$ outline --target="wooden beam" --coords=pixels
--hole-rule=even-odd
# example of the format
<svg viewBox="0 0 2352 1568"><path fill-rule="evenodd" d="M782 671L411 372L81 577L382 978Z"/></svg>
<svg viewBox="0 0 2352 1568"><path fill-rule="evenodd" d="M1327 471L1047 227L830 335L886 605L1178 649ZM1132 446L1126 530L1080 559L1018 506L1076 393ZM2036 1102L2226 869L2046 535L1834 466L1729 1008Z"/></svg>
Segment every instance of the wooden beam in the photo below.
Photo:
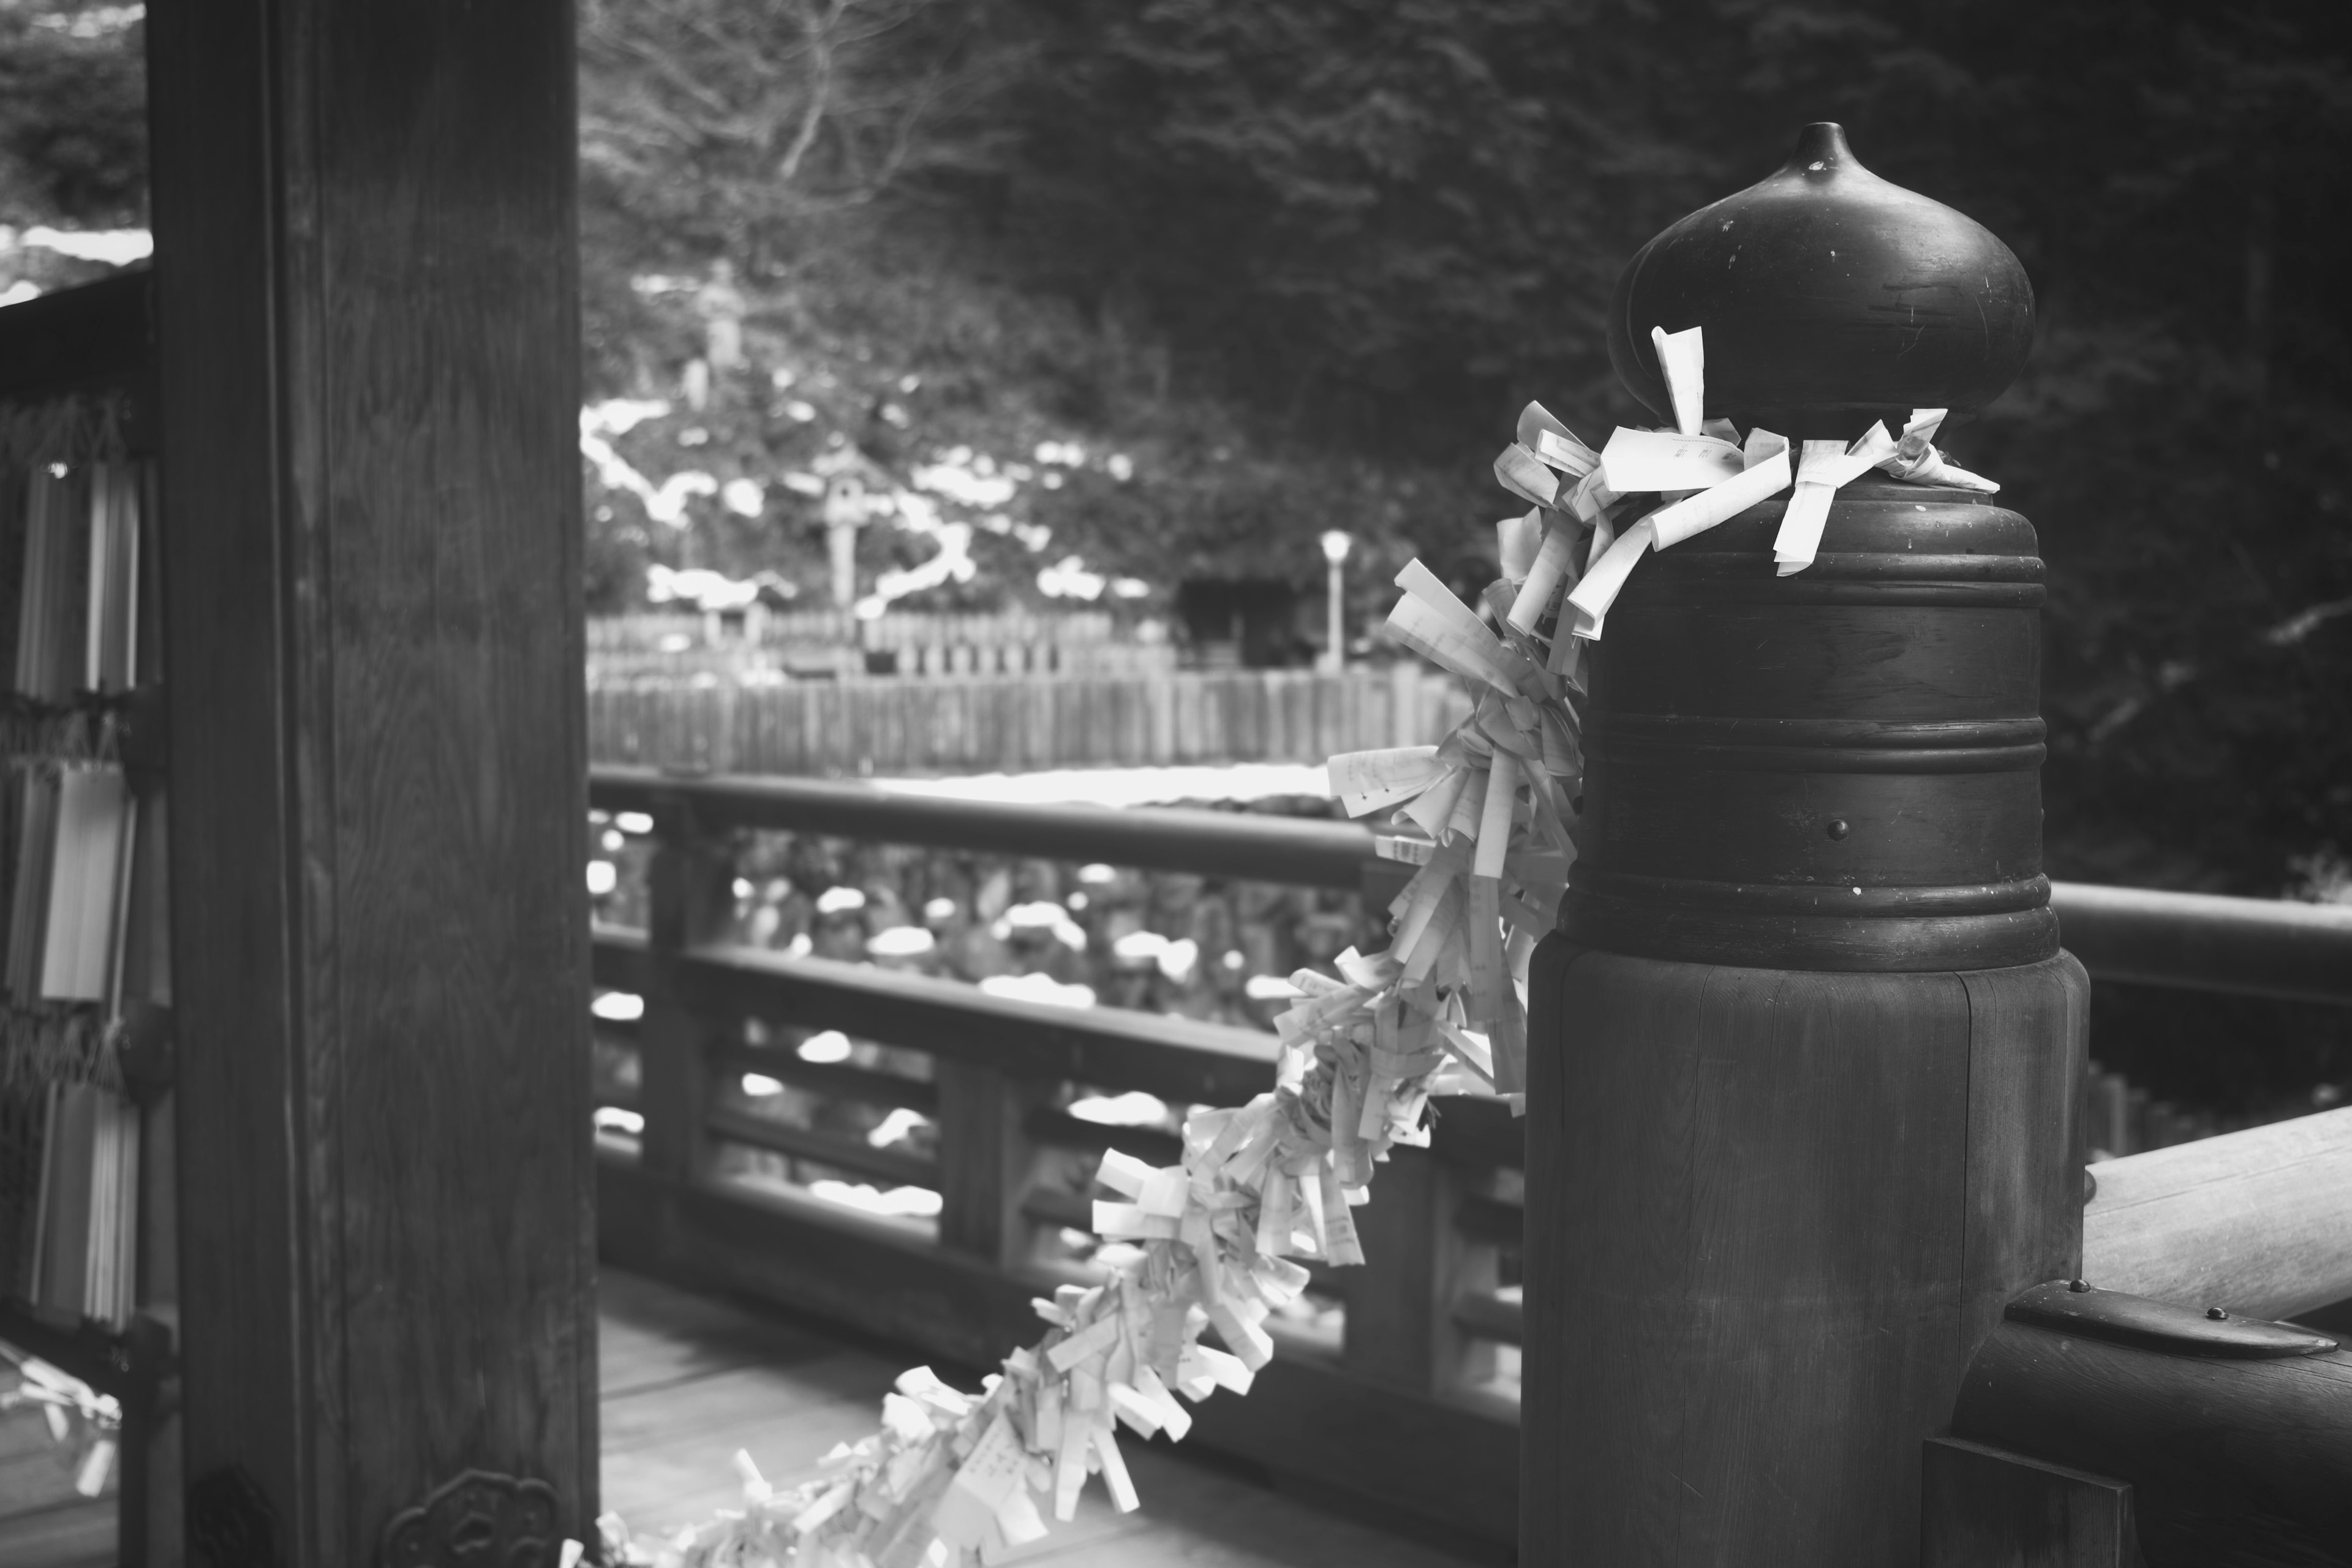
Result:
<svg viewBox="0 0 2352 1568"><path fill-rule="evenodd" d="M1966 1440L1931 1437L1924 1446L1921 1568L2145 1568L2137 1540L2130 1484Z"/></svg>
<svg viewBox="0 0 2352 1568"><path fill-rule="evenodd" d="M157 0L148 20L170 698L186 1462L194 1558L333 1568L380 1560L394 1517L469 1468L517 1479L489 1499L502 1562L521 1532L589 1534L597 1481L585 932L572 24L564 0L358 5L315 0Z"/></svg>
<svg viewBox="0 0 2352 1568"><path fill-rule="evenodd" d="M2244 1315L2282 1319L2352 1298L2352 1107L2253 1128L2105 1162L2090 1168L2098 1188L2084 1212L2083 1277L2095 1285L2192 1307L2221 1306Z"/></svg>

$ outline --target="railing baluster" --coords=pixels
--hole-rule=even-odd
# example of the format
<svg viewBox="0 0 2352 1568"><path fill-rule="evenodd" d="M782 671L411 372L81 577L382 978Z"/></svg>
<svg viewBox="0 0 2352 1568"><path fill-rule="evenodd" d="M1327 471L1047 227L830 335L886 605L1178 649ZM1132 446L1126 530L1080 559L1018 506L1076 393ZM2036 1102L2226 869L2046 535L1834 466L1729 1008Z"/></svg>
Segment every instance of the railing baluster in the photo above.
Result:
<svg viewBox="0 0 2352 1568"><path fill-rule="evenodd" d="M726 844L700 832L688 802L674 795L654 802L656 844L648 869L649 918L642 995L645 1008L639 1031L643 1169L667 1181L687 1184L698 1179L705 1169L709 1024L690 1008L681 990L683 952L720 933L731 910L732 858Z"/></svg>
<svg viewBox="0 0 2352 1568"><path fill-rule="evenodd" d="M1348 1277L1344 1361L1351 1372L1417 1393L1441 1395L1493 1375L1493 1343L1465 1333L1454 1320L1453 1304L1465 1291L1494 1289L1496 1280L1495 1248L1463 1237L1454 1219L1465 1194L1455 1167L1422 1151L1399 1147L1379 1172L1377 1201L1353 1210L1367 1262Z"/></svg>
<svg viewBox="0 0 2352 1568"><path fill-rule="evenodd" d="M940 1142L938 1161L943 1205L938 1228L940 1245L1004 1268L1022 1268L1029 1259L1033 1223L1022 1208L1034 1169L1035 1150L1024 1126L1030 1110L1047 1098L1051 1086L974 1064L941 1059L936 1061Z"/></svg>

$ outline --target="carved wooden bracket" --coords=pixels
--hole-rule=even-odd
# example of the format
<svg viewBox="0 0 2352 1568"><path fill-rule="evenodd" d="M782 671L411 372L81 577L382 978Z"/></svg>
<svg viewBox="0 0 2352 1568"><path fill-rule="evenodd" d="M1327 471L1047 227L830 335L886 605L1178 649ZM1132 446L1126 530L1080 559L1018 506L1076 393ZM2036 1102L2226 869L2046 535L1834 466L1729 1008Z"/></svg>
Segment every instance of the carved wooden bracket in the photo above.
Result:
<svg viewBox="0 0 2352 1568"><path fill-rule="evenodd" d="M436 1488L421 1505L398 1513L385 1529L381 1556L382 1568L554 1568L561 1542L554 1489L544 1481L470 1469Z"/></svg>
<svg viewBox="0 0 2352 1568"><path fill-rule="evenodd" d="M211 1472L190 1482L185 1494L186 1534L195 1568L279 1568L275 1510L252 1478L240 1468L231 1467Z"/></svg>

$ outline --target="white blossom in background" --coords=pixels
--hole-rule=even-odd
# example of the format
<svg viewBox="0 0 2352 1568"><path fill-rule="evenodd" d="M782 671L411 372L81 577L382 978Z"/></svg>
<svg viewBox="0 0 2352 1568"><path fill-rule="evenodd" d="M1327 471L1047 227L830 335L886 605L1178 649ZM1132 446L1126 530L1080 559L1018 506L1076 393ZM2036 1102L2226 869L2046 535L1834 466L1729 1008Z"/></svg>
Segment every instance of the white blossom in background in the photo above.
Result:
<svg viewBox="0 0 2352 1568"><path fill-rule="evenodd" d="M146 6L142 4L95 6L74 12L57 11L36 15L31 20L35 26L80 39L93 39L129 28L144 19Z"/></svg>
<svg viewBox="0 0 2352 1568"><path fill-rule="evenodd" d="M729 510L748 518L759 518L765 509L765 491L758 482L747 478L738 478L728 481L720 489L720 500Z"/></svg>
<svg viewBox="0 0 2352 1568"><path fill-rule="evenodd" d="M1075 468L1084 465L1086 453L1083 447L1076 443L1046 441L1038 443L1033 456L1037 464L1056 465Z"/></svg>
<svg viewBox="0 0 2352 1568"><path fill-rule="evenodd" d="M584 433L618 437L646 420L667 416L673 406L666 400L615 398L585 406L582 412L582 428Z"/></svg>
<svg viewBox="0 0 2352 1568"><path fill-rule="evenodd" d="M1111 591L1118 597L1127 599L1147 597L1151 591L1150 584L1142 579L1132 577L1119 577L1111 582Z"/></svg>
<svg viewBox="0 0 2352 1568"><path fill-rule="evenodd" d="M1043 973L1022 975L989 975L977 984L985 994L1018 1000L1078 1008L1090 1008L1096 1005L1097 997L1093 988L1083 984L1062 984Z"/></svg>
<svg viewBox="0 0 2352 1568"><path fill-rule="evenodd" d="M1066 1109L1071 1116L1100 1125L1121 1126L1158 1126L1170 1120L1171 1109L1165 1101L1142 1091L1127 1091L1114 1096L1091 1096L1076 1099Z"/></svg>
<svg viewBox="0 0 2352 1568"><path fill-rule="evenodd" d="M1123 453L1114 453L1106 461L1105 468L1114 480L1124 483L1131 479L1134 472L1134 466L1129 457Z"/></svg>
<svg viewBox="0 0 2352 1568"><path fill-rule="evenodd" d="M1012 532L1029 552L1042 552L1052 542L1052 529L1047 524L1016 523L1012 525Z"/></svg>
<svg viewBox="0 0 2352 1568"><path fill-rule="evenodd" d="M891 601L953 581L960 583L971 582L978 569L969 552L973 530L967 523L940 523L932 534L941 547L933 557L917 567L882 572L875 581L875 596L886 605Z"/></svg>
<svg viewBox="0 0 2352 1568"><path fill-rule="evenodd" d="M72 258L121 267L151 258L153 250L152 236L150 230L139 228L75 231L58 229L47 226L33 226L14 236L16 247L45 249Z"/></svg>
<svg viewBox="0 0 2352 1568"><path fill-rule="evenodd" d="M669 404L649 400L614 399L582 408L580 418L580 450L606 489L636 495L651 520L677 529L688 524L686 503L690 497L718 495L720 486L714 475L691 469L674 474L656 487L614 450L610 441L647 419L663 416L670 411Z"/></svg>
<svg viewBox="0 0 2352 1568"><path fill-rule="evenodd" d="M1073 554L1039 572L1036 580L1038 590L1048 597L1066 597L1090 602L1099 598L1108 584L1105 578L1086 569L1080 557Z"/></svg>
<svg viewBox="0 0 2352 1568"><path fill-rule="evenodd" d="M677 570L654 563L646 567L646 597L650 603L686 603L704 612L718 612L745 608L757 601L763 586L772 586L789 594L792 585L772 574L762 574L750 580L733 580L715 571L699 568Z"/></svg>
<svg viewBox="0 0 2352 1568"><path fill-rule="evenodd" d="M996 472L984 457L974 462L968 448L960 447L941 456L937 462L914 468L909 479L915 487L973 508L999 508L1011 501L1018 489L1013 479Z"/></svg>

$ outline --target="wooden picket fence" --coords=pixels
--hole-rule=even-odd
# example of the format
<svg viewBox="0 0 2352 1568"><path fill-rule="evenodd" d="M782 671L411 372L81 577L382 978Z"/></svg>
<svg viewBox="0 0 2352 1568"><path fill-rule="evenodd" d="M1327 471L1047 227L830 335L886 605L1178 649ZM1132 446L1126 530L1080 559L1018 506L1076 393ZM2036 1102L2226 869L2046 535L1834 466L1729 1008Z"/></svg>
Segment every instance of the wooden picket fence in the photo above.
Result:
<svg viewBox="0 0 2352 1568"><path fill-rule="evenodd" d="M1256 762L1319 763L1333 752L1436 742L1468 712L1458 685L1409 662L1332 674L1300 670L1163 671L1131 677L1077 676L880 678L801 681L765 686L639 682L593 685L588 696L591 760L724 773L820 775L1032 771L1063 767Z"/></svg>

